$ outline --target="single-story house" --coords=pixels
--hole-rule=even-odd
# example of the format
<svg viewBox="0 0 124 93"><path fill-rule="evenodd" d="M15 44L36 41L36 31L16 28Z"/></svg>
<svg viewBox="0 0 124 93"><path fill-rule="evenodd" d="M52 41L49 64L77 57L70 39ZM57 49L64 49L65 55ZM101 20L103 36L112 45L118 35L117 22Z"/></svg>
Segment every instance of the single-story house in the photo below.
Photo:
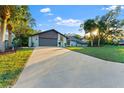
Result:
<svg viewBox="0 0 124 93"><path fill-rule="evenodd" d="M8 35L9 37L8 30L5 35L5 49L8 49L9 48L8 39L9 38ZM15 38L15 36L12 32L11 44L12 43L14 38Z"/></svg>
<svg viewBox="0 0 124 93"><path fill-rule="evenodd" d="M119 45L124 45L124 39L122 39L119 41Z"/></svg>
<svg viewBox="0 0 124 93"><path fill-rule="evenodd" d="M30 36L29 39L29 47L33 47L44 46L53 46L62 47L66 47L67 41L67 37L61 33L55 30L56 29L53 29L49 30L35 34Z"/></svg>
<svg viewBox="0 0 124 93"><path fill-rule="evenodd" d="M68 39L68 46L87 46L87 42L84 40L78 39L73 36L69 36Z"/></svg>
<svg viewBox="0 0 124 93"><path fill-rule="evenodd" d="M4 46L6 51L9 47L9 41L8 43L9 39L8 41L9 37L8 31L6 31L5 33L5 37ZM12 32L11 41L11 46L13 41L13 40L15 37L15 36ZM2 51L1 42L0 40L0 51ZM1 33L0 32L0 34L1 34Z"/></svg>

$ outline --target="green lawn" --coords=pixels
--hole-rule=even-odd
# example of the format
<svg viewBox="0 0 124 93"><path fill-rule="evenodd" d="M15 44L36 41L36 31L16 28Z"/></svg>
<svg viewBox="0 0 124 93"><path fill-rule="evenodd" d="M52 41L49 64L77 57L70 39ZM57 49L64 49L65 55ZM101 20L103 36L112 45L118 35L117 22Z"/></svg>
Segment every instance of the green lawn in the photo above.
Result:
<svg viewBox="0 0 124 93"><path fill-rule="evenodd" d="M98 58L106 60L115 62L119 62L124 63L124 47L122 46L107 46L103 47L68 47L67 49L78 52L88 55Z"/></svg>
<svg viewBox="0 0 124 93"><path fill-rule="evenodd" d="M16 51L16 53L6 54L4 55L0 55L0 87L11 87L16 81L24 67L27 60L31 54L32 53L32 49L30 49L26 48L28 49L21 49Z"/></svg>

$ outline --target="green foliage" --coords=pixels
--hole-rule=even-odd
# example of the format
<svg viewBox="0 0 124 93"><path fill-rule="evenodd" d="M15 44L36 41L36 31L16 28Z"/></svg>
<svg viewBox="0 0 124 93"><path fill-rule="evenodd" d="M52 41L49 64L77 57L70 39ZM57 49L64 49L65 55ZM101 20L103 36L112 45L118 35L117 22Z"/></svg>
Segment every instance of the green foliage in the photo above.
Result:
<svg viewBox="0 0 124 93"><path fill-rule="evenodd" d="M20 34L20 35L15 37L14 40L16 47L28 46L28 40L29 36L34 34L38 32L37 31L32 29L25 29L27 30L23 32L25 32L25 34Z"/></svg>
<svg viewBox="0 0 124 93"><path fill-rule="evenodd" d="M11 30L12 30L13 34L14 32L15 37L14 42L15 40L16 46L20 47L18 46L28 46L28 37L33 34L37 32L37 31L32 29L32 27L36 26L35 21L35 19L33 19L31 13L30 14L29 10L28 6L21 5L23 6L18 6L14 7L17 9L13 11L13 13L8 21L8 24L10 24L9 28L11 26L12 29L8 29Z"/></svg>
<svg viewBox="0 0 124 93"><path fill-rule="evenodd" d="M74 37L78 39L81 39L82 38L81 35L77 34L74 34Z"/></svg>
<svg viewBox="0 0 124 93"><path fill-rule="evenodd" d="M89 41L94 43L95 42L97 41L98 47L101 44L105 43L116 44L118 44L113 41L119 40L119 36L120 38L123 34L123 30L122 28L124 25L124 20L121 20L117 19L121 11L120 5L119 7L118 5L115 9L108 11L109 12L104 15L100 17L101 16L96 16L96 18L94 19L90 19L86 20L82 25L81 23L80 29L84 29L85 31L85 33L90 33L90 37L86 38L90 40ZM98 28L98 31L97 36L92 35L91 31L92 32L95 29ZM101 41L102 39L102 43Z"/></svg>
<svg viewBox="0 0 124 93"><path fill-rule="evenodd" d="M35 24L35 19L33 19L30 12L29 13L29 9L28 6L16 6L17 9L16 10L13 15L10 19L10 21L13 27L13 30L12 30L15 35L18 36L22 35L23 33L23 35L28 34L29 29L33 29L31 28L33 27L37 24Z"/></svg>
<svg viewBox="0 0 124 93"><path fill-rule="evenodd" d="M98 26L99 30L101 33L105 33L105 32L107 29L107 25L105 24L106 23L101 20L98 21Z"/></svg>
<svg viewBox="0 0 124 93"><path fill-rule="evenodd" d="M7 28L10 33L11 32L13 32L16 38L14 39L18 46L27 46L28 44L28 37L33 34L38 32L36 30L32 30L34 29L32 28L36 26L35 19L33 19L31 14L29 10L29 7L25 5L19 5L21 6L16 5L18 6L13 5L9 6L11 5L3 5L1 6L0 7L0 21L2 24L3 20L5 20L6 18L7 22ZM6 30L6 27L4 27L5 28Z"/></svg>
<svg viewBox="0 0 124 93"><path fill-rule="evenodd" d="M90 46L94 46L94 39L95 35L93 34L94 30L96 30L98 28L98 24L96 23L94 19L90 19L86 20L82 25L81 23L80 28L85 30L85 33L89 33L90 36L86 37L90 42Z"/></svg>
<svg viewBox="0 0 124 93"><path fill-rule="evenodd" d="M98 26L95 21L94 19L89 19L85 21L83 27L86 32L87 33L91 32L98 27ZM81 27L82 27L82 26L81 25Z"/></svg>

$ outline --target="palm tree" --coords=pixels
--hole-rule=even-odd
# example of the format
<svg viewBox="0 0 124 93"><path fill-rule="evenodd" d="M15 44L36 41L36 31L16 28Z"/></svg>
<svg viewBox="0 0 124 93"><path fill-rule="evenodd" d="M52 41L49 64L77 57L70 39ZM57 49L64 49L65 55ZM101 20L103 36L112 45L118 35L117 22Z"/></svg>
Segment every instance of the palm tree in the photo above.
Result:
<svg viewBox="0 0 124 93"><path fill-rule="evenodd" d="M90 40L91 46L94 46L93 42L94 44L94 36L93 31L97 29L98 27L95 21L96 20L90 19L88 19L88 20L84 22L83 27L83 28L85 31L85 33L90 33ZM82 26L81 25L81 27L82 27Z"/></svg>
<svg viewBox="0 0 124 93"><path fill-rule="evenodd" d="M5 5L1 5L0 8L0 17L2 21L1 22L1 26L0 39L0 51L4 52L5 50L5 31L6 33L8 19L10 18L14 11L15 9L16 11L15 6Z"/></svg>
<svg viewBox="0 0 124 93"><path fill-rule="evenodd" d="M5 50L5 33L8 28L9 37L8 38L9 42L7 43L9 43L9 47L11 47L11 44L12 32L16 35L14 36L20 37L25 35L27 30L28 29L35 25L35 21L32 17L29 11L29 10L28 6L16 6L2 5L4 6L0 6L0 18L1 24L0 39L0 51L4 52Z"/></svg>
<svg viewBox="0 0 124 93"><path fill-rule="evenodd" d="M98 33L97 37L98 35L98 46L100 46L101 38L103 37L105 36L103 36L105 32L107 29L107 25L101 20L99 20L98 23L98 29L99 29Z"/></svg>
<svg viewBox="0 0 124 93"><path fill-rule="evenodd" d="M4 45L5 41L5 34L7 25L7 21L10 17L10 6L6 5L4 6L0 6L0 16L2 20L1 25L0 39L0 43L1 47L0 45L0 51L4 52L5 50L5 43Z"/></svg>
<svg viewBox="0 0 124 93"><path fill-rule="evenodd" d="M7 43L9 43L9 47L11 47L11 44L12 32L15 34L16 38L21 39L22 39L22 36L25 36L27 33L27 29L28 29L35 25L35 21L32 17L29 11L29 10L28 6L16 6L15 9L12 14L7 23L8 23L7 27L9 34L9 39L8 37L9 42ZM22 45L21 42L20 43L19 41L20 45Z"/></svg>
<svg viewBox="0 0 124 93"><path fill-rule="evenodd" d="M12 46L12 25L11 24L7 24L8 34L8 45L10 49Z"/></svg>
<svg viewBox="0 0 124 93"><path fill-rule="evenodd" d="M28 33L28 30L35 26L35 19L33 19L30 12L29 13L29 9L28 6L17 6L16 9L17 7L16 12L17 13L13 14L15 15L10 18L10 22L12 23L12 29L13 27L12 32L15 34L16 38L20 40L19 45L22 46L21 40L22 42L23 37L27 37Z"/></svg>
<svg viewBox="0 0 124 93"><path fill-rule="evenodd" d="M23 33L22 29L29 27L31 27L35 25L35 21L32 17L29 11L29 10L28 6L18 6L17 8L16 15L15 13L14 18L11 18L11 19L13 23L13 32L18 36L22 33Z"/></svg>

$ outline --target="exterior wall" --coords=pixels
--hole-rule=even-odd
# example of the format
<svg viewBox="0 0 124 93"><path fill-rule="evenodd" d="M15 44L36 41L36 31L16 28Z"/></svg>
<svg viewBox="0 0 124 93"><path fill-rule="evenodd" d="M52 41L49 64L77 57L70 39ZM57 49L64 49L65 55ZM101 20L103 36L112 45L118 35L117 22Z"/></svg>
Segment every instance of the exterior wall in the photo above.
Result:
<svg viewBox="0 0 124 93"><path fill-rule="evenodd" d="M8 31L6 31L5 36L5 49L7 49L9 45L8 44L8 38L9 36ZM12 42L15 37L15 36L12 32L11 44Z"/></svg>
<svg viewBox="0 0 124 93"><path fill-rule="evenodd" d="M39 34L39 37L42 38L58 38L58 34L57 33L53 31L49 31L49 32Z"/></svg>
<svg viewBox="0 0 124 93"><path fill-rule="evenodd" d="M29 47L33 46L31 44L31 37L29 37L28 44Z"/></svg>
<svg viewBox="0 0 124 93"><path fill-rule="evenodd" d="M60 47L66 47L67 41L66 37L65 37L62 35L58 34L58 41L57 46ZM61 39L62 39L62 40L61 41Z"/></svg>
<svg viewBox="0 0 124 93"><path fill-rule="evenodd" d="M66 47L67 45L67 38L64 37L63 46Z"/></svg>
<svg viewBox="0 0 124 93"><path fill-rule="evenodd" d="M57 43L58 33L54 31L51 31L47 32L39 34L39 46L57 46Z"/></svg>
<svg viewBox="0 0 124 93"><path fill-rule="evenodd" d="M6 31L5 36L5 40L8 40L8 35L9 37L8 32L9 31ZM12 32L12 39L11 42L15 37L15 36Z"/></svg>
<svg viewBox="0 0 124 93"><path fill-rule="evenodd" d="M77 43L74 41L70 41L70 46L77 46Z"/></svg>
<svg viewBox="0 0 124 93"><path fill-rule="evenodd" d="M29 37L29 47L38 47L39 45L39 35L37 35Z"/></svg>
<svg viewBox="0 0 124 93"><path fill-rule="evenodd" d="M124 45L124 39L123 39L119 41L119 45Z"/></svg>
<svg viewBox="0 0 124 93"><path fill-rule="evenodd" d="M57 46L59 47L60 46L59 42L60 44L60 34L58 34Z"/></svg>
<svg viewBox="0 0 124 93"><path fill-rule="evenodd" d="M39 34L29 37L29 43L28 43L29 47L37 47L40 46L40 42L42 38L43 40L51 39L49 40L49 42L45 42L45 43L47 45L46 43L48 43L48 45L51 43L51 40L53 40L53 39L55 40L55 39L58 39L55 41L57 45L56 46L58 46L58 47L66 47L66 44L67 44L67 38L62 35L54 31L49 31L49 32L41 33L41 34ZM49 43L50 42L50 43Z"/></svg>
<svg viewBox="0 0 124 93"><path fill-rule="evenodd" d="M77 46L83 46L83 44L78 44L77 42Z"/></svg>
<svg viewBox="0 0 124 93"><path fill-rule="evenodd" d="M70 41L69 47L70 46L87 46L87 44L81 44L74 41Z"/></svg>

